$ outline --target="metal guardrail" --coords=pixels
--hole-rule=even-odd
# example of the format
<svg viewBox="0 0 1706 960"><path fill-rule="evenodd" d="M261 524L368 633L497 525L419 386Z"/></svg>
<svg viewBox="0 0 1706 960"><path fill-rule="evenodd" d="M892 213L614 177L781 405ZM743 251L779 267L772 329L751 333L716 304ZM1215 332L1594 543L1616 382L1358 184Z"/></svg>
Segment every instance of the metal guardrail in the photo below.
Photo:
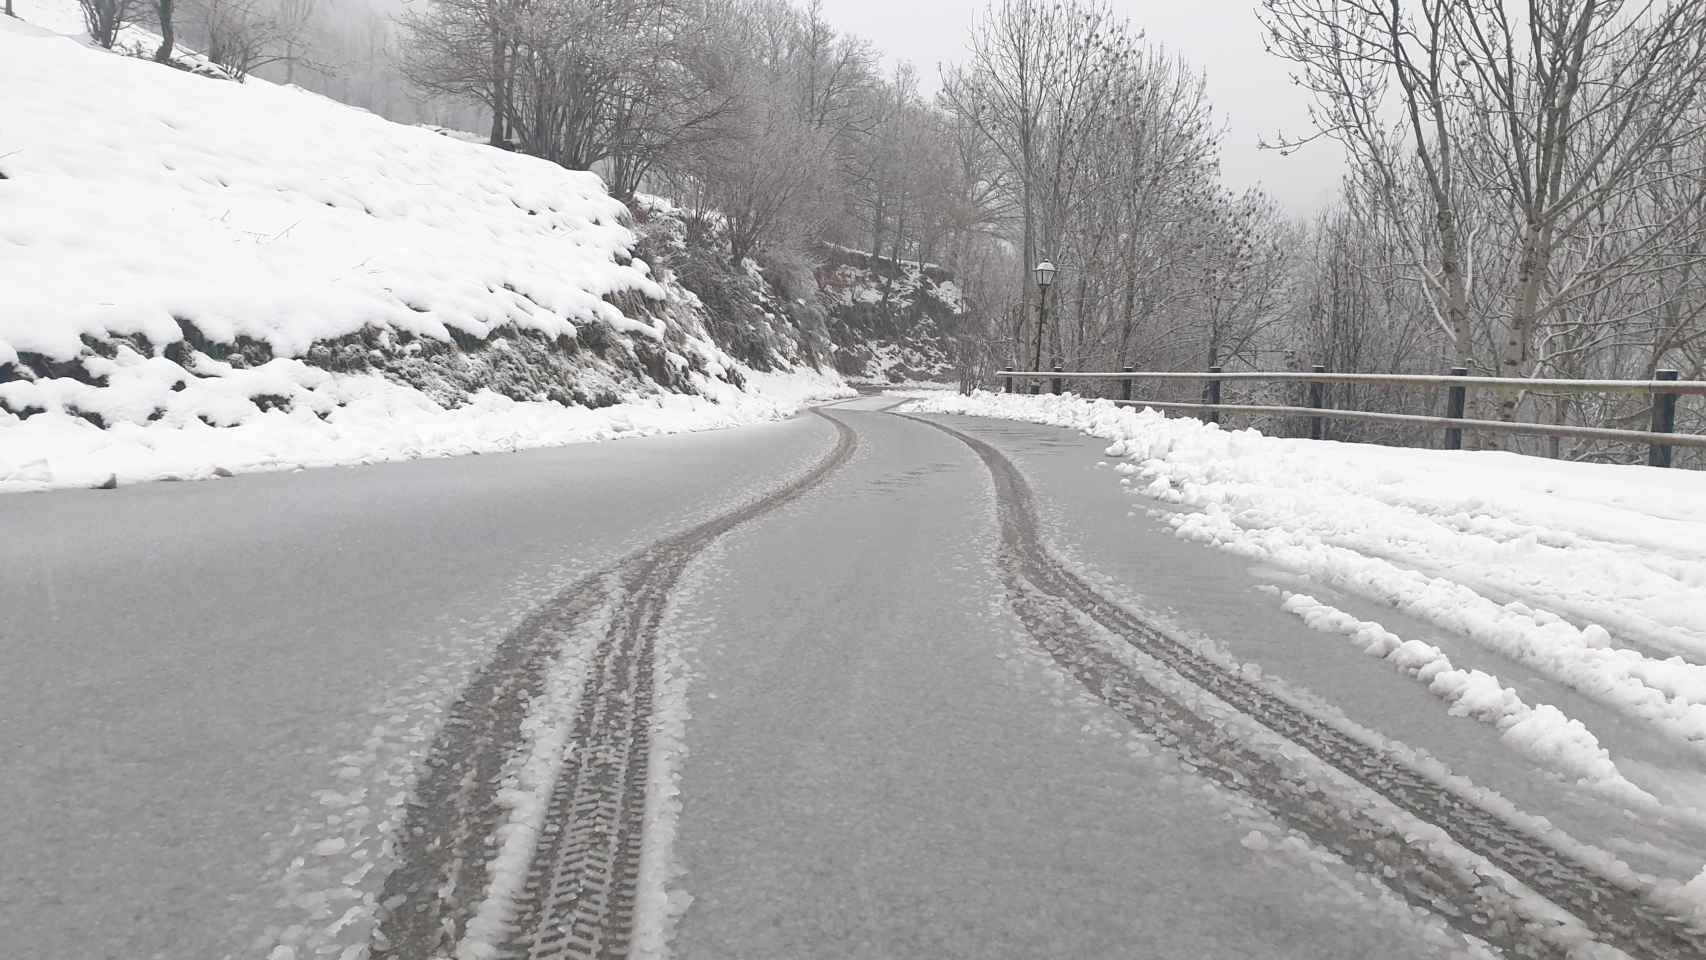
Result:
<svg viewBox="0 0 1706 960"><path fill-rule="evenodd" d="M1325 419L1376 421L1445 429L1447 449L1461 449L1463 430L1629 442L1649 445L1649 465L1670 467L1675 446L1706 449L1706 436L1675 433L1676 404L1679 396L1706 396L1706 381L1681 381L1676 370L1658 370L1653 380L1594 380L1469 377L1467 368L1453 368L1449 375L1424 375L1332 373L1317 365L1311 372L1227 372L1215 367L1206 372L1158 372L1127 369L1117 372L1021 371L998 371L1008 393L1015 392L1015 382L1028 382L1036 394L1043 380L1049 380L1052 392L1059 395L1066 380L1095 380L1121 383L1119 404L1205 413L1207 422L1218 422L1221 413L1298 415L1310 417L1312 439L1323 439ZM1465 418L1470 389L1517 390L1576 393L1617 393L1651 396L1651 430L1635 430ZM1434 416L1337 409L1326 406L1325 385L1345 383L1447 388L1447 415ZM1310 385L1308 406L1221 403L1221 384L1225 382L1300 382ZM1203 403L1142 400L1132 398L1132 383L1139 381L1190 381L1203 383Z"/></svg>

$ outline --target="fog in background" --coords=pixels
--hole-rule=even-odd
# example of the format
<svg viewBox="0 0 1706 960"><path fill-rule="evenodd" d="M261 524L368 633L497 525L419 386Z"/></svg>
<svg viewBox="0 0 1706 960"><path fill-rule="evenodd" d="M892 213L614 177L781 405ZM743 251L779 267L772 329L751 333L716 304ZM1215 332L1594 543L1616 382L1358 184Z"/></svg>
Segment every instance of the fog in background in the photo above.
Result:
<svg viewBox="0 0 1706 960"><path fill-rule="evenodd" d="M1291 157L1258 147L1259 140L1281 133L1297 136L1308 134L1307 95L1291 82L1286 64L1264 51L1254 3L1246 0L1112 0L1111 7L1143 32L1147 41L1182 56L1206 77L1208 95L1224 132L1222 163L1226 185L1238 189L1259 184L1294 215L1309 215L1325 206L1335 197L1343 167L1342 150L1329 140L1313 143ZM320 29L349 37L349 42L323 51L334 64L327 77L296 77L298 83L406 122L432 122L481 132L484 123L477 110L441 100L429 101L372 60L389 52L389 20L420 0L318 0ZM941 64L963 60L974 19L987 6L985 0L824 0L829 21L842 32L868 38L881 53L888 69L908 61L917 68L922 93L932 96L939 87ZM269 79L282 79L284 71L276 66L257 71Z"/></svg>
<svg viewBox="0 0 1706 960"><path fill-rule="evenodd" d="M1111 7L1144 32L1147 40L1180 55L1206 74L1207 92L1224 126L1223 169L1228 187L1241 188L1259 183L1294 214L1306 215L1326 206L1337 193L1344 158L1337 143L1315 142L1291 157L1257 147L1260 138L1274 139L1277 132L1300 137L1310 132L1306 110L1310 98L1290 81L1287 65L1264 51L1255 3L1250 0L1110 0ZM870 39L892 64L910 60L918 69L922 86L931 93L939 86L939 64L962 59L975 17L987 6L986 0L825 0L825 8L838 28Z"/></svg>

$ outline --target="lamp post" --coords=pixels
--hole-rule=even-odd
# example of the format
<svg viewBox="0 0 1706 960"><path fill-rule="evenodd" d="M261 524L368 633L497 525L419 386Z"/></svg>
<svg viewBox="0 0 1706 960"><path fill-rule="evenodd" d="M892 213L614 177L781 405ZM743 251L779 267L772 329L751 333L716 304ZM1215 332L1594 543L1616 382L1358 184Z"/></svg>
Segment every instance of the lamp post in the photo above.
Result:
<svg viewBox="0 0 1706 960"><path fill-rule="evenodd" d="M1041 356L1046 318L1047 293L1054 280L1056 268L1053 263L1045 259L1035 266L1035 276L1039 291L1038 322L1034 353L1033 370L1041 372ZM1040 389L1040 380L1033 380L1031 393L1037 393Z"/></svg>

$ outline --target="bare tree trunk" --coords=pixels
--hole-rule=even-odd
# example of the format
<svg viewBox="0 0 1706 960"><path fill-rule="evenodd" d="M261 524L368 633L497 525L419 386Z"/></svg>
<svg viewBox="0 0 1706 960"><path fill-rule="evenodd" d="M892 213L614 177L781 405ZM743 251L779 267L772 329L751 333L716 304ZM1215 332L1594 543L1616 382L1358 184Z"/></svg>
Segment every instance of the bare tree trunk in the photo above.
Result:
<svg viewBox="0 0 1706 960"><path fill-rule="evenodd" d="M1442 204L1437 215L1437 229L1441 244L1441 272L1446 311L1446 319L1451 331L1456 366L1470 367L1473 360L1473 339L1469 316L1467 283L1463 268L1462 242L1455 213L1450 206Z"/></svg>
<svg viewBox="0 0 1706 960"><path fill-rule="evenodd" d="M505 125L508 113L507 90L507 77L505 51L506 41L501 34L494 29L494 36L492 42L491 64L492 74L490 80L492 87L492 123L489 142L491 146L501 147L506 145L507 140Z"/></svg>
<svg viewBox="0 0 1706 960"><path fill-rule="evenodd" d="M169 63L175 44L174 15L175 0L157 0L158 17L161 34L161 42L153 58L160 63ZM10 12L10 0L8 0L8 12Z"/></svg>
<svg viewBox="0 0 1706 960"><path fill-rule="evenodd" d="M1077 342L1073 347L1073 368L1082 371L1085 358L1086 343L1089 339L1087 310L1086 306L1089 281L1089 271L1080 271L1075 314L1077 322ZM1056 329L1058 334L1061 326L1057 321Z"/></svg>
<svg viewBox="0 0 1706 960"><path fill-rule="evenodd" d="M893 284L896 276L902 270L903 238L905 230L905 218L903 213L896 220L891 251L892 269L885 274L880 301L880 306L885 323L890 323L891 319L888 313L892 298ZM873 259L881 258L881 249L873 249Z"/></svg>
<svg viewBox="0 0 1706 960"><path fill-rule="evenodd" d="M1511 309L1500 357L1500 374L1508 378L1525 378L1532 347L1536 312L1543 269L1541 261L1542 228L1531 221L1525 228L1521 243L1516 280L1517 298ZM1501 393L1499 407L1500 420L1516 421L1519 396L1515 390Z"/></svg>
<svg viewBox="0 0 1706 960"><path fill-rule="evenodd" d="M1032 302L1031 295L1031 276L1036 261L1035 232L1030 171L1026 169L1022 185L1023 225L1022 256L1023 270L1020 282L1022 308L1026 319L1030 319ZM1043 333L1042 308L1039 303L1036 319L1037 326L1032 370L1040 370ZM1039 295L1046 298L1046 289Z"/></svg>

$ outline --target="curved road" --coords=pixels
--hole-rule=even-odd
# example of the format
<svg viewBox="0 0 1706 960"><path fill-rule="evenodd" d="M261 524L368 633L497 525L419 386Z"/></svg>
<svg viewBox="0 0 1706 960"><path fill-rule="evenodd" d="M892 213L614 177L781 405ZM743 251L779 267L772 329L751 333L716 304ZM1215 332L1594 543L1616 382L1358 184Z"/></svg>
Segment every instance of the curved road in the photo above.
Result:
<svg viewBox="0 0 1706 960"><path fill-rule="evenodd" d="M1356 725L1378 726L1567 829L1594 836L1604 813L1498 748L1495 730L1445 716L1415 685L1372 664L1311 659L1329 647L1250 589L1261 573L1123 519L1129 506L1088 440L1045 428L901 415L873 397L766 427L506 455L0 499L0 957L653 957L665 941L678 957L1450 957L1470 946L1516 956L1558 956L1589 936L1641 958L1706 956L1706 934L1675 921L1644 886L1615 883L1532 821L1506 816ZM1188 639L1194 631L1331 699L1347 717L1327 717Z"/></svg>

